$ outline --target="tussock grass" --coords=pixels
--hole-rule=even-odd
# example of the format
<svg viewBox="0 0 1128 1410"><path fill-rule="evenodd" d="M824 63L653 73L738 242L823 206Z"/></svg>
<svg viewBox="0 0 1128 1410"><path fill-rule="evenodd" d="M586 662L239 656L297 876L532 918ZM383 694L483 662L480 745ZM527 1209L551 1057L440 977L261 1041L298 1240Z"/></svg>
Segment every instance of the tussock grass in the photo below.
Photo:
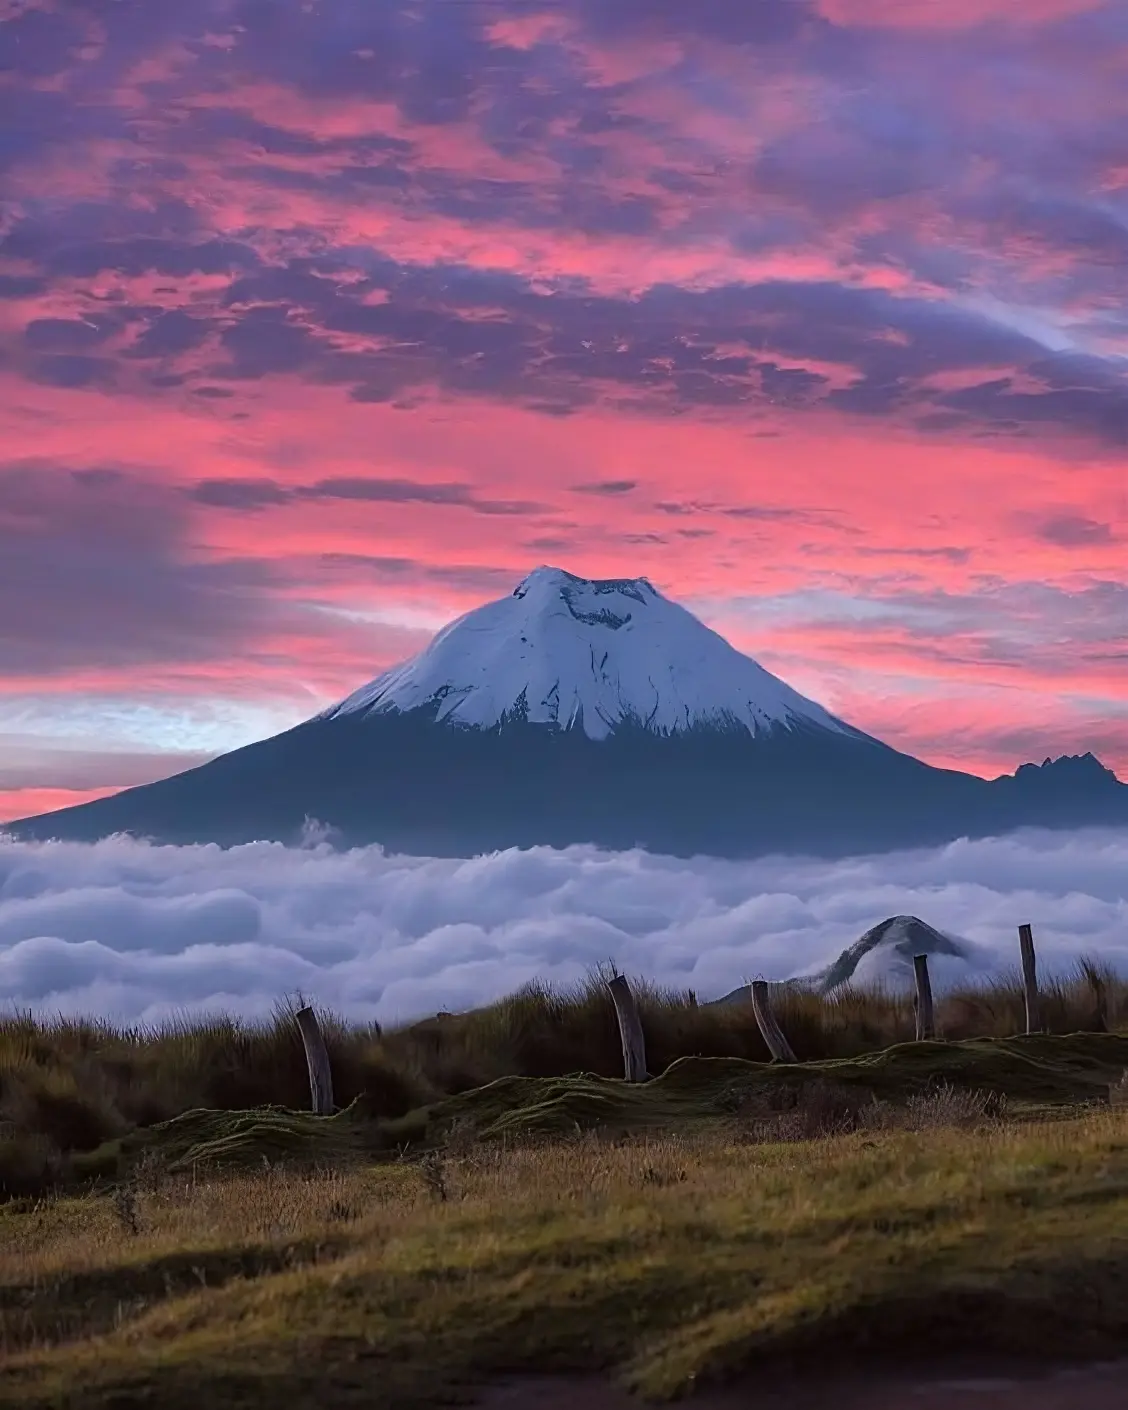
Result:
<svg viewBox="0 0 1128 1410"><path fill-rule="evenodd" d="M0 1198L37 1195L77 1176L116 1169L116 1146L131 1134L196 1110L236 1112L271 1107L300 1110L308 1106L308 1076L291 1005L282 1005L268 1023L245 1023L230 1017L174 1022L155 1029L119 1029L95 1020L40 1021L26 1014L0 1018ZM570 990L556 991L534 983L493 1005L464 1014L441 1015L395 1029L347 1024L330 1013L318 1013L331 1056L336 1100L342 1108L356 1103L368 1117L392 1121L507 1077L549 1079L580 1071L608 1079L621 1073L620 1038L603 971ZM848 988L828 998L800 990L778 990L774 1002L782 1026L802 1062L855 1058L913 1039L912 1000L898 994ZM700 1006L691 995L631 980L640 1005L651 1070L660 1073L685 1056L768 1061L749 1002ZM1044 985L1043 1016L1050 1033L1105 1032L1128 1022L1128 987L1110 969L1085 961L1074 975ZM1018 975L991 985L947 994L937 1001L938 1029L948 1040L1010 1037L1025 1026L1022 989Z"/></svg>
<svg viewBox="0 0 1128 1410"><path fill-rule="evenodd" d="M151 1169L136 1176L127 1216L110 1193L48 1199L0 1209L0 1404L97 1410L138 1405L266 1407L419 1407L495 1374L522 1369L605 1369L648 1395L665 1398L754 1362L815 1355L820 1365L867 1347L889 1358L925 1333L929 1348L1100 1354L1119 1350L1128 1331L1128 1112L1109 1106L1061 1121L1015 1123L982 1092L943 1086L883 1105L825 1077L807 1082L791 1105L774 1112L746 1101L689 1132L623 1135L600 1129L547 1139L475 1141L463 1124L422 1159L297 1172L272 1165L203 1177ZM775 1117L794 1117L803 1129L772 1127Z"/></svg>
<svg viewBox="0 0 1128 1410"><path fill-rule="evenodd" d="M121 1181L152 1165L174 1174L282 1163L301 1168L327 1164L339 1168L375 1159L414 1158L458 1145L530 1143L596 1129L604 1136L684 1134L712 1127L736 1113L757 1113L778 1140L810 1136L814 1119L821 1133L856 1129L861 1124L876 1129L923 1104L929 1109L943 1098L953 1119L969 1103L987 1102L990 1111L1008 1109L1022 1119L1088 1104L1107 1105L1128 1062L1128 1036L1098 1034L904 1045L860 1058L791 1066L750 1063L742 1059L682 1058L645 1085L581 1073L561 1078L505 1078L392 1119L373 1119L361 1100L327 1118L272 1106L243 1112L193 1110L74 1159L75 1172Z"/></svg>

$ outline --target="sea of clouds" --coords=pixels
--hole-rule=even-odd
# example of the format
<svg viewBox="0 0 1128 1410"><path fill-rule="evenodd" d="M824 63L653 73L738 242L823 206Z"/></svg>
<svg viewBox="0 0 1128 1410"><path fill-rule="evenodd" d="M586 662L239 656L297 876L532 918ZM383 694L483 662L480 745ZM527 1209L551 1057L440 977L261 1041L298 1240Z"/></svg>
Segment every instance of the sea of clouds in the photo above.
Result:
<svg viewBox="0 0 1128 1410"><path fill-rule="evenodd" d="M609 959L627 973L715 998L753 977L782 978L820 967L884 917L907 912L970 942L1004 971L1016 966L1018 923L1033 923L1043 972L1069 970L1082 955L1098 956L1128 974L1128 830L1034 833L830 863L793 858L681 861L637 851L611 853L591 848L513 850L465 861L394 856L376 847L338 852L322 841L298 849L263 843L234 848L153 846L118 837L95 844L28 844L0 837L0 1009L109 1017L122 1022L157 1022L172 1016L220 1010L257 1018L298 992L349 1017L392 1022L487 1002L535 978L566 986Z"/></svg>

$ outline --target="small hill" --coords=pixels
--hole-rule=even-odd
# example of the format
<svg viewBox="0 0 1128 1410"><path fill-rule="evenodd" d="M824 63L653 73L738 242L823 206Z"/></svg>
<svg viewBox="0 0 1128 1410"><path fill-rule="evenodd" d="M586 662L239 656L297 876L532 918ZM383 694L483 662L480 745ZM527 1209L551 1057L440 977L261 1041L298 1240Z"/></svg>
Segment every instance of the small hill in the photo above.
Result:
<svg viewBox="0 0 1128 1410"><path fill-rule="evenodd" d="M933 960L932 980L945 988L950 981L964 981L993 967L992 957L986 950L970 941L942 932L915 916L899 915L887 918L872 927L848 947L828 966L820 970L778 981L778 987L804 988L826 996L847 984L896 990L914 986L913 956L926 953ZM743 985L712 1002L720 1005L748 998L749 986Z"/></svg>
<svg viewBox="0 0 1128 1410"><path fill-rule="evenodd" d="M932 978L967 978L967 971L985 968L989 962L985 953L971 942L943 933L914 915L897 915L881 921L843 951L831 965L812 978L815 987L823 994L828 994L848 983L864 986L881 985L890 988L911 987L914 982L913 957L921 953L938 959Z"/></svg>

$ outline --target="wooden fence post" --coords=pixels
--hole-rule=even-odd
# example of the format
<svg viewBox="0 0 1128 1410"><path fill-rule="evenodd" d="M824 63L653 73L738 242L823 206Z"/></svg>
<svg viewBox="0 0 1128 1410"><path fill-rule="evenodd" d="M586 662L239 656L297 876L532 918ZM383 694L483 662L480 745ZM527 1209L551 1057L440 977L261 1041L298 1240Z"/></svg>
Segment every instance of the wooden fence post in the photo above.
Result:
<svg viewBox="0 0 1128 1410"><path fill-rule="evenodd" d="M935 1036L933 1001L926 954L916 954L913 958L917 994L916 1003L916 1041L932 1040Z"/></svg>
<svg viewBox="0 0 1128 1410"><path fill-rule="evenodd" d="M1031 924L1020 924L1019 933L1026 1011L1026 1032L1030 1034L1042 1031L1040 1000L1037 983L1036 960Z"/></svg>
<svg viewBox="0 0 1128 1410"><path fill-rule="evenodd" d="M759 1029L774 1060L786 1063L796 1063L797 1059L772 1012L767 981L757 979L751 983L751 994L754 1012Z"/></svg>
<svg viewBox="0 0 1128 1410"><path fill-rule="evenodd" d="M306 1056L310 1082L312 1111L318 1115L330 1115L333 1111L332 1077L327 1049L313 1009L308 1005L296 1011L295 1019L300 1032Z"/></svg>
<svg viewBox="0 0 1128 1410"><path fill-rule="evenodd" d="M621 1037L625 1080L629 1082L641 1082L647 1079L647 1073L644 1035L636 1002L625 975L615 975L607 984L613 1001Z"/></svg>

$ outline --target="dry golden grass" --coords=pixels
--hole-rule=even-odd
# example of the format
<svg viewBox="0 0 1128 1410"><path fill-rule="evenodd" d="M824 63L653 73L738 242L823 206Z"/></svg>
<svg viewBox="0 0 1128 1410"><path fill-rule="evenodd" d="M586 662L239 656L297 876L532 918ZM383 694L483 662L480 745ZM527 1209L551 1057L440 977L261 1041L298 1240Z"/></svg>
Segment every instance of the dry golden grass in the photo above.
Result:
<svg viewBox="0 0 1128 1410"><path fill-rule="evenodd" d="M76 1156L129 1131L195 1108L244 1109L272 1104L302 1109L308 1102L308 1080L302 1047L288 1007L270 1023L254 1025L227 1018L173 1024L157 1030L120 1030L90 1021L41 1022L29 1017L0 1018L0 1197L41 1193L67 1178ZM623 1070L617 1022L601 973L573 991L559 993L534 985L484 1009L383 1031L377 1025L354 1026L322 1013L339 1106L362 1094L374 1116L396 1117L447 1094L464 1092L506 1075L547 1077L582 1071L615 1077ZM912 1039L915 1024L909 997L875 991L845 990L829 998L799 991L779 993L776 1013L800 1061L852 1057ZM665 991L635 980L652 1072L661 1072L682 1055L768 1059L748 1003L700 1007L688 993ZM1072 979L1045 985L1043 1005L1045 1024L1053 1034L1114 1029L1128 1018L1128 989L1112 972L1086 963ZM1017 979L946 995L937 1004L938 1031L949 1039L1008 1036L1024 1031L1023 991Z"/></svg>
<svg viewBox="0 0 1128 1410"><path fill-rule="evenodd" d="M664 1397L755 1360L818 1345L822 1358L867 1345L893 1354L926 1329L931 1345L1043 1352L1107 1351L1128 1334L1128 1112L1106 1106L1051 1123L1013 1124L983 1098L943 1089L904 1108L855 1104L848 1134L822 1135L841 1126L841 1103L831 1091L810 1094L804 1129L770 1125L785 1114L746 1109L689 1137L614 1140L593 1132L561 1142L476 1145L456 1129L445 1148L420 1161L300 1174L271 1167L223 1178L170 1178L155 1167L140 1170L128 1189L0 1210L0 1404L125 1410L130 1406L417 1407L476 1379L519 1368L609 1368L636 1388Z"/></svg>

